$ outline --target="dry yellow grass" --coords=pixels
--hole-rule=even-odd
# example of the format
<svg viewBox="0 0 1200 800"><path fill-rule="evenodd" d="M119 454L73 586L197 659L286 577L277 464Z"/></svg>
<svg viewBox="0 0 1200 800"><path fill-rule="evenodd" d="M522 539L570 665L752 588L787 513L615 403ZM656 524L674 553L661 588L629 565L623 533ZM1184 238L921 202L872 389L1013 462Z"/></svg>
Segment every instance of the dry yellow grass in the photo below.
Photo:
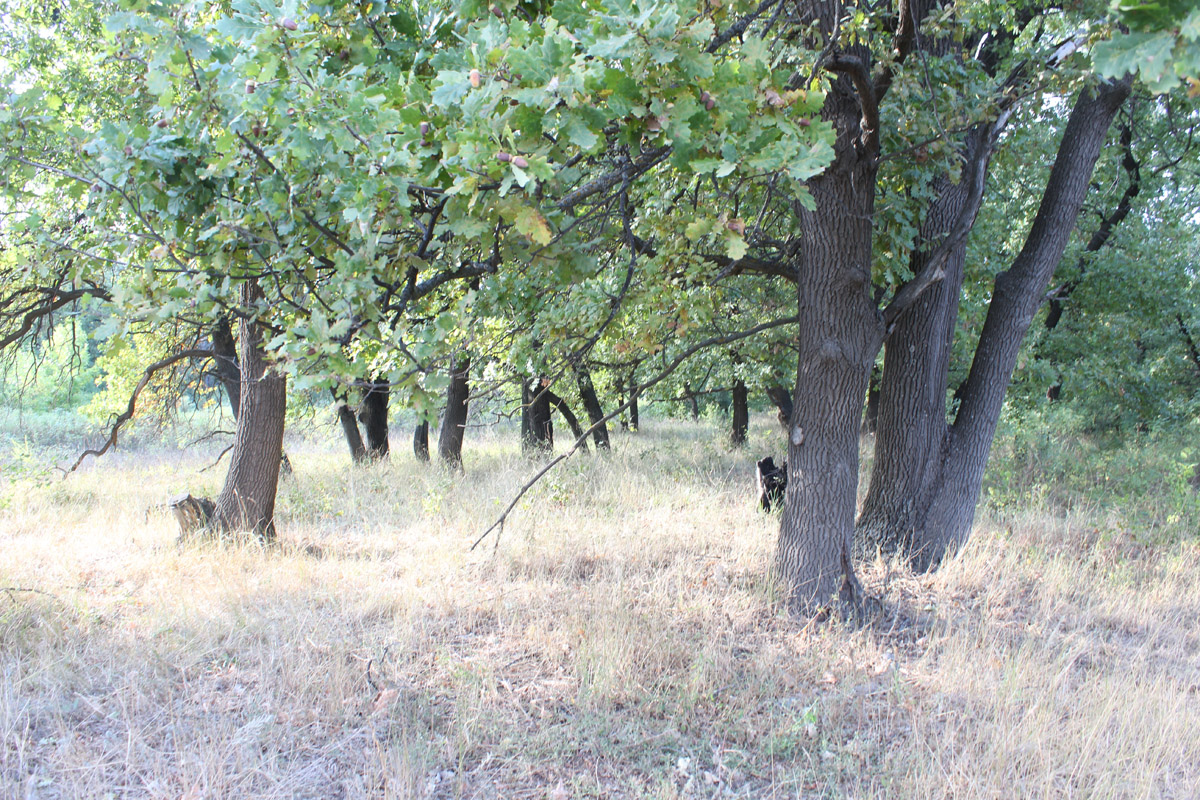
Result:
<svg viewBox="0 0 1200 800"><path fill-rule="evenodd" d="M577 797L1200 798L1200 545L1194 540L1148 548L1121 536L1111 508L1056 514L1038 506L1003 517L983 515L970 548L936 575L916 578L878 564L864 569L864 583L883 598L886 614L871 628L813 627L785 617L765 579L778 523L754 508L751 455L781 449L767 420L757 420L747 453L728 453L712 428L656 421L637 435L618 435L612 456L572 458L536 488L494 544L467 549L532 471L507 440L481 432L469 448L465 476L420 466L400 451L391 466L353 470L341 450L297 447L278 502L282 546L199 544L177 550L170 518L146 510L181 490L214 493L222 477L195 457L118 456L62 483L9 482L1 521L0 614L0 794L5 798L558 798Z"/></svg>

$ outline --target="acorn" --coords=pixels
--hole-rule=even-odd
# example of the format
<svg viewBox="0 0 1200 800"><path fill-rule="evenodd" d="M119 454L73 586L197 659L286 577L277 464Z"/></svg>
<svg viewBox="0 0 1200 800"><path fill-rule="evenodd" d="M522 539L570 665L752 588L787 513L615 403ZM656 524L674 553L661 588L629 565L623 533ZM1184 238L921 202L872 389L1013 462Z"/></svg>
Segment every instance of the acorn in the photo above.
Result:
<svg viewBox="0 0 1200 800"><path fill-rule="evenodd" d="M350 59L351 55L351 50L348 48L343 48L338 54L339 59L345 61Z"/></svg>
<svg viewBox="0 0 1200 800"><path fill-rule="evenodd" d="M510 106L515 107L520 105L520 101L514 98L509 101Z"/></svg>
<svg viewBox="0 0 1200 800"><path fill-rule="evenodd" d="M129 145L124 146L124 153L127 157L133 155L133 148Z"/></svg>
<svg viewBox="0 0 1200 800"><path fill-rule="evenodd" d="M504 16L503 10L499 6L495 4L491 6L490 10L493 15L502 20Z"/></svg>
<svg viewBox="0 0 1200 800"><path fill-rule="evenodd" d="M797 121L798 126L805 128L811 126L811 121L806 117L800 117Z"/></svg>
<svg viewBox="0 0 1200 800"><path fill-rule="evenodd" d="M257 83L253 80L246 80L245 85L245 93L250 94L255 93L257 87Z"/></svg>
<svg viewBox="0 0 1200 800"><path fill-rule="evenodd" d="M469 74L469 80L472 87L477 89L481 84L481 75L478 69L472 69Z"/></svg>
<svg viewBox="0 0 1200 800"><path fill-rule="evenodd" d="M426 121L422 121L419 126L419 131L422 138L424 138L429 132L431 128L430 123Z"/></svg>
<svg viewBox="0 0 1200 800"><path fill-rule="evenodd" d="M528 161L522 156L518 155L518 156L513 157L512 162L513 166L519 168L524 169L528 167Z"/></svg>
<svg viewBox="0 0 1200 800"><path fill-rule="evenodd" d="M280 22L280 26L289 31L295 31L298 29L298 25L295 20L289 17L284 17Z"/></svg>
<svg viewBox="0 0 1200 800"><path fill-rule="evenodd" d="M715 106L715 101L707 91L702 91L700 97L700 101L707 110L711 111Z"/></svg>
<svg viewBox="0 0 1200 800"><path fill-rule="evenodd" d="M167 119L163 118L164 119L160 119L156 122L156 126L161 129L167 127L169 123Z"/></svg>
<svg viewBox="0 0 1200 800"><path fill-rule="evenodd" d="M503 151L498 151L495 156L496 160L502 163L508 163L514 160L512 155L507 152Z"/></svg>
<svg viewBox="0 0 1200 800"><path fill-rule="evenodd" d="M294 107L289 107L286 113L288 117L294 117L296 113L296 111Z"/></svg>

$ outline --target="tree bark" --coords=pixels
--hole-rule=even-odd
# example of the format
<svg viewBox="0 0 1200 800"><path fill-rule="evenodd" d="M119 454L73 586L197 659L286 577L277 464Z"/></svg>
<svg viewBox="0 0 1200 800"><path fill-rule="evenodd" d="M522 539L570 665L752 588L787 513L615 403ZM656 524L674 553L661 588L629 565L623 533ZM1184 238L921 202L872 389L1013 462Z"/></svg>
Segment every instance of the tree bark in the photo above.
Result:
<svg viewBox="0 0 1200 800"><path fill-rule="evenodd" d="M269 367L262 347L263 331L252 319L243 318L239 324L241 378L240 391L240 407L231 462L224 487L217 500L213 518L214 525L220 529L253 531L269 542L276 536L273 513L282 457L282 444L286 412L286 378ZM257 284L248 280L241 288L243 306L250 310L262 296Z"/></svg>
<svg viewBox="0 0 1200 800"><path fill-rule="evenodd" d="M1074 228L1106 133L1121 104L1129 94L1130 81L1104 82L1095 93L1086 89L1079 97L1069 119L1036 216L1024 246L1008 271L999 274L968 378L960 388L961 403L953 425L946 424L946 350L956 311L957 294L941 299L949 304L937 314L914 306L888 342L874 471L859 526L859 542L866 547L904 554L916 570L930 570L964 544L969 535L984 472L1007 387L1025 335ZM918 354L922 331L931 352Z"/></svg>
<svg viewBox="0 0 1200 800"><path fill-rule="evenodd" d="M631 374L629 381L629 429L636 432L639 428L638 387L635 376Z"/></svg>
<svg viewBox="0 0 1200 800"><path fill-rule="evenodd" d="M691 414L693 421L699 421L699 408L697 396L692 391L689 384L685 384L684 387L685 396L689 404Z"/></svg>
<svg viewBox="0 0 1200 800"><path fill-rule="evenodd" d="M790 430L790 422L793 411L793 395L780 385L772 385L767 387L766 392L770 400L777 407L777 419L786 435Z"/></svg>
<svg viewBox="0 0 1200 800"><path fill-rule="evenodd" d="M605 416L600 403L589 372L586 368L581 367L577 369L577 381L581 398L591 424L594 444L598 450L610 450L610 445L607 423L603 422Z"/></svg>
<svg viewBox="0 0 1200 800"><path fill-rule="evenodd" d="M538 378L523 381L522 394L523 403L522 410L522 450L526 452L537 451L553 451L553 428L550 414L549 393L544 384L544 379Z"/></svg>
<svg viewBox="0 0 1200 800"><path fill-rule="evenodd" d="M834 162L824 173L808 182L816 210L795 203L802 239L797 290L798 313L803 322L797 333L798 363L788 448L788 479L775 564L793 610L806 615L835 605L856 613L861 610L862 594L851 564L858 468L859 429L869 373L882 338L882 327L871 294L872 221L874 210L877 142L860 127L865 114L849 78L843 75L831 85L822 114L838 130Z"/></svg>
<svg viewBox="0 0 1200 800"><path fill-rule="evenodd" d="M745 446L749 422L748 399L747 388L742 380L736 379L732 391L732 419L731 442L733 446L738 447Z"/></svg>
<svg viewBox="0 0 1200 800"><path fill-rule="evenodd" d="M351 453L353 462L357 464L364 462L367 457L367 452L360 433L357 419L353 410L340 398L337 410L338 418L346 441Z"/></svg>
<svg viewBox="0 0 1200 800"><path fill-rule="evenodd" d="M424 420L415 427L413 444L414 454L418 461L426 462L430 462L429 443L429 424L427 420Z"/></svg>
<svg viewBox="0 0 1200 800"><path fill-rule="evenodd" d="M238 418L240 407L240 370L236 346L228 318L223 315L214 326L211 335L217 377L225 390L230 403L232 414L235 420Z"/></svg>
<svg viewBox="0 0 1200 800"><path fill-rule="evenodd" d="M366 455L373 461L386 460L389 454L388 425L388 409L390 390L386 382L373 382L368 384L360 408L359 417L366 435Z"/></svg>
<svg viewBox="0 0 1200 800"><path fill-rule="evenodd" d="M470 358L466 353L459 353L452 361L450 382L447 388L447 402L442 421L438 443L439 456L447 465L462 469L462 450L468 413Z"/></svg>
<svg viewBox="0 0 1200 800"><path fill-rule="evenodd" d="M576 417L564 399L548 389L546 391L549 404L554 408L558 410L568 425L575 440L580 442L580 446L585 452L588 451L588 446L585 438L583 438L584 433Z"/></svg>

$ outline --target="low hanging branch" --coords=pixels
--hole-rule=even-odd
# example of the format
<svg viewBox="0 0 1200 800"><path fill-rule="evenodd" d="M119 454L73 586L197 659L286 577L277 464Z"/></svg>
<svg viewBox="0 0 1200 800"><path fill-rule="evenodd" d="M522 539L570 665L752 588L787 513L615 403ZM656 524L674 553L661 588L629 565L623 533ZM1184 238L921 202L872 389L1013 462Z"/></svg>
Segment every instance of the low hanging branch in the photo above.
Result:
<svg viewBox="0 0 1200 800"><path fill-rule="evenodd" d="M187 349L174 354L149 365L131 394L126 410L119 415L114 422L107 439L100 449L88 449L81 454L68 470L64 470L64 479L77 469L87 456L102 456L117 443L120 428L134 416L137 398L157 372L185 359L214 357L212 351L203 349Z"/></svg>
<svg viewBox="0 0 1200 800"><path fill-rule="evenodd" d="M637 386L630 397L635 398L647 389L659 383L668 377L691 356L704 349L745 339L767 330L800 322L799 316L793 316L760 324L744 331L714 336L697 343L676 356L668 365L655 375ZM557 465L571 456L584 444L593 431L624 412L634 400L630 399L598 421L576 438L571 448L550 461L522 486L495 522L477 538L469 549L473 551L489 534L496 530L498 537L506 520L523 496Z"/></svg>

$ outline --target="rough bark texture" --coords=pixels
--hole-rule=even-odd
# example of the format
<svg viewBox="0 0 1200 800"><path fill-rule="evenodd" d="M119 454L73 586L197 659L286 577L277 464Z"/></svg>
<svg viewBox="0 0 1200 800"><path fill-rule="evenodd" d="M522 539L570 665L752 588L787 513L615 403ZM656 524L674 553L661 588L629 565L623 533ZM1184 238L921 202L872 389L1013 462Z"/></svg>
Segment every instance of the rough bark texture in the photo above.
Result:
<svg viewBox="0 0 1200 800"><path fill-rule="evenodd" d="M369 385L363 398L359 413L359 417L366 435L366 452L369 459L378 461L387 459L389 454L388 423L389 388L386 383L376 382Z"/></svg>
<svg viewBox="0 0 1200 800"><path fill-rule="evenodd" d="M876 168L872 150L859 124L864 114L849 79L844 76L833 83L822 113L838 130L834 164L808 184L817 208L811 211L797 204L802 240L797 291L798 312L802 321L797 334L798 367L789 437L787 489L775 564L794 610L804 614L835 604L860 609L861 593L851 565L858 466L858 433L869 374L882 335L877 312L870 294L871 221L874 210Z"/></svg>
<svg viewBox="0 0 1200 800"><path fill-rule="evenodd" d="M547 395L548 401L552 407L558 410L569 427L575 440L581 440L580 446L584 451L588 451L588 447L586 439L582 439L584 432L572 410L563 398L547 389Z"/></svg>
<svg viewBox="0 0 1200 800"><path fill-rule="evenodd" d="M733 446L738 447L745 445L749 422L748 393L744 383L739 379L734 382L732 393L732 419L731 442Z"/></svg>
<svg viewBox="0 0 1200 800"><path fill-rule="evenodd" d="M1103 83L1098 91L1081 94L1069 119L1038 212L1024 246L1008 271L999 274L968 379L959 389L961 403L953 425L946 425L946 354L941 351L944 332L953 327L955 309L934 307L939 297L927 297L907 314L888 342L873 476L859 526L859 540L864 548L903 552L916 569L932 569L968 539L981 483L1007 387L1024 337L1075 226L1100 149L1115 113L1129 93L1129 81ZM922 356L921 341L928 343Z"/></svg>
<svg viewBox="0 0 1200 800"><path fill-rule="evenodd" d="M227 394L234 419L238 418L240 407L240 371L236 345L229 322L228 317L221 317L211 332L216 374Z"/></svg>
<svg viewBox="0 0 1200 800"><path fill-rule="evenodd" d="M414 454L418 461L426 462L430 462L429 441L429 425L428 421L422 421L415 427L413 445Z"/></svg>
<svg viewBox="0 0 1200 800"><path fill-rule="evenodd" d="M690 411L693 421L698 421L700 413L699 408L698 399L695 393L692 392L690 385L685 383L684 388L685 396L689 404Z"/></svg>
<svg viewBox="0 0 1200 800"><path fill-rule="evenodd" d="M463 352L454 357L451 368L451 379L447 389L447 402L439 435L438 446L439 457L447 464L457 468L462 467L462 448L467 420L470 389L469 385L470 357Z"/></svg>
<svg viewBox="0 0 1200 800"><path fill-rule="evenodd" d="M885 360L878 393L873 465L868 490L858 523L857 542L860 554L871 555L879 551L888 556L903 548L903 533L914 528L917 519L941 473L942 445L947 431L946 402L947 379L965 265L966 247L965 241L946 259L944 280L929 288L899 319L885 346ZM965 185L942 180L937 187L939 194L929 208L921 233L922 243L936 243L956 220L967 198ZM925 265L932 247L928 245L913 252L910 265L916 275Z"/></svg>
<svg viewBox="0 0 1200 800"><path fill-rule="evenodd" d="M577 372L577 381L581 397L591 425L594 444L598 450L610 450L610 445L607 424L603 422L604 414L589 372L584 368L579 368Z"/></svg>
<svg viewBox="0 0 1200 800"><path fill-rule="evenodd" d="M269 367L262 348L263 332L253 320L242 319L239 327L241 377L239 414L232 457L224 488L217 499L213 519L214 525L222 529L254 531L268 541L276 538L273 513L282 457L282 445L286 408L286 378ZM242 287L242 303L250 308L259 298L257 285L247 281Z"/></svg>

